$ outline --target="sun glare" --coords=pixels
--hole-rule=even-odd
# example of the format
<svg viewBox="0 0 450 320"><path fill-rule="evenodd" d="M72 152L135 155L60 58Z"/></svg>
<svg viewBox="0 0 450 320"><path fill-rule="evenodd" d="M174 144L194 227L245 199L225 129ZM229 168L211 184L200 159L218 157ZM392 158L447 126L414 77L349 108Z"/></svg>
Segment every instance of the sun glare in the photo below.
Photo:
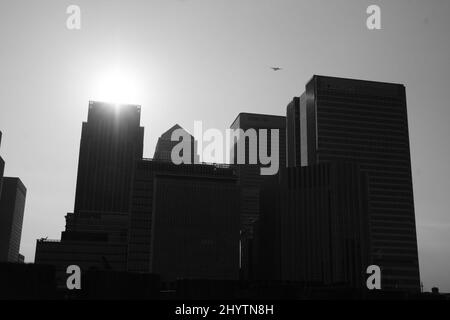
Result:
<svg viewBox="0 0 450 320"><path fill-rule="evenodd" d="M93 91L91 99L98 101L110 102L118 105L121 104L139 104L139 82L135 73L128 69L120 65L117 65L112 68L98 75L94 80Z"/></svg>

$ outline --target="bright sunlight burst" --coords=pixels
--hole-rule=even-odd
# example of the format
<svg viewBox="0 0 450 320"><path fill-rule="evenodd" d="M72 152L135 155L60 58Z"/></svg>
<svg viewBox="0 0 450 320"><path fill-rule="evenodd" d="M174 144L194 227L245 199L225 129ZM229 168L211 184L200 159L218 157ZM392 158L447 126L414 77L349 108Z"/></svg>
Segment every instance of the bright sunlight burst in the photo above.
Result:
<svg viewBox="0 0 450 320"><path fill-rule="evenodd" d="M93 98L94 100L121 104L139 104L139 82L136 73L122 65L118 64L108 70L107 70L100 74L94 79Z"/></svg>

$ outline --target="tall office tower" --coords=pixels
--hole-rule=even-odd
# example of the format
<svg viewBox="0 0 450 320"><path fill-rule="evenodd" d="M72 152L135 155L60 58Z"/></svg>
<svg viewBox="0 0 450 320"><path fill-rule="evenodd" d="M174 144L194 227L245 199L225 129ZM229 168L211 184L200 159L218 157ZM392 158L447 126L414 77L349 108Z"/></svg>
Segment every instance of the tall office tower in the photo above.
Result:
<svg viewBox="0 0 450 320"><path fill-rule="evenodd" d="M172 281L178 278L237 279L239 268L239 203L235 200L239 194L237 179L233 168L225 165L176 165L165 161L137 160L131 206L128 254L128 270L138 272L152 272L161 274L163 281Z"/></svg>
<svg viewBox="0 0 450 320"><path fill-rule="evenodd" d="M306 115L305 108L299 108L302 104L304 107L305 95L304 93L299 97L294 97L292 101L288 104L287 108L286 123L286 141L287 145L286 156L286 161L287 167L293 167L306 166L305 156L302 163L301 154L306 155L306 149L307 141L300 141L302 137L306 139L306 133L301 134L300 129L306 130L306 125L300 125L305 123L306 119ZM303 148L303 153L301 152L301 148Z"/></svg>
<svg viewBox="0 0 450 320"><path fill-rule="evenodd" d="M261 212L255 233L257 251L255 267L256 278L263 280L288 281L306 283L310 285L341 285L351 288L361 288L366 286L365 272L368 261L367 202L367 181L356 164L338 163L325 163L319 165L282 169L279 181L266 183L261 192Z"/></svg>
<svg viewBox="0 0 450 320"><path fill-rule="evenodd" d="M255 156L259 154L259 129L266 129L268 133L267 138L267 150L271 150L272 146L270 131L272 129L279 129L279 138L277 151L279 156L279 168L284 168L286 165L285 137L286 117L282 116L269 115L245 113L240 113L229 128L234 130L241 129L245 132L250 129L255 129L257 134L254 143L257 148L253 150L249 148L252 138L250 134L245 141L245 163L237 164L238 154L237 143L234 143L234 156L231 160L236 166L242 193L241 203L242 207L241 218L241 227L244 231L250 226L252 221L258 217L259 209L259 188L265 176L261 174L260 168L262 167L258 156L256 164L250 164L251 155Z"/></svg>
<svg viewBox="0 0 450 320"><path fill-rule="evenodd" d="M190 152L190 164L199 163L199 158L197 150L197 143L192 135L191 135L180 126L177 124L161 135L161 136L158 140L155 150L154 156L154 160L165 161L172 161L171 158L172 149L184 139L190 138L190 142L187 142L191 145ZM178 141L172 141L172 135L176 130L180 130L183 134L182 135L183 138L180 137ZM179 153L179 157L183 157L183 149Z"/></svg>
<svg viewBox="0 0 450 320"><path fill-rule="evenodd" d="M382 268L382 288L393 288L419 290L420 284L414 206L405 87L400 84L394 84L319 76L315 76L307 83L305 93L288 106L287 136L289 166L310 165L342 160L357 163L368 176L369 194L369 202L368 206L371 242L370 263L378 265Z"/></svg>
<svg viewBox="0 0 450 320"><path fill-rule="evenodd" d="M99 102L89 102L88 122L83 122L81 138L75 201L75 213L83 211L128 212L133 166L136 159L142 158L143 152L143 140L144 128L140 126L140 106L132 105L116 105Z"/></svg>
<svg viewBox="0 0 450 320"><path fill-rule="evenodd" d="M0 156L0 198L1 196L3 183L3 179L4 169L5 164L2 158Z"/></svg>
<svg viewBox="0 0 450 320"><path fill-rule="evenodd" d="M14 262L18 262L24 212L26 196L26 188L19 178L3 177L3 188L0 200L0 261Z"/></svg>
<svg viewBox="0 0 450 320"><path fill-rule="evenodd" d="M133 171L135 160L142 159L144 127L140 127L140 107L133 105L117 105L100 102L89 102L88 121L83 123L80 148L74 212L66 215L66 227L61 236L61 240L38 239L36 247L35 263L55 265L59 284L63 287L66 267L72 264L79 265L84 271L91 268L121 271L126 270L130 200Z"/></svg>
<svg viewBox="0 0 450 320"><path fill-rule="evenodd" d="M4 171L5 162L4 161L0 155L0 196L1 198L2 186L2 182ZM2 133L0 130L0 147L1 145Z"/></svg>
<svg viewBox="0 0 450 320"><path fill-rule="evenodd" d="M257 156L259 153L259 129L267 129L267 150L271 150L272 146L271 135L271 129L279 129L279 135L278 148L275 149L279 157L279 169L286 167L286 130L286 117L281 116L246 113L240 113L234 121L230 128L234 130L242 129L244 131L251 129L256 129L256 140L252 142L258 148L249 149L252 138L250 134L245 140L245 163L237 164L238 154L238 144L234 141L234 156L230 163L235 163L241 191L240 201L241 209L240 221L241 235L241 275L243 279L249 279L251 272L250 259L252 247L253 222L259 217L259 199L260 187L267 176L261 175L260 169L262 166ZM250 164L252 156L257 158L256 164Z"/></svg>

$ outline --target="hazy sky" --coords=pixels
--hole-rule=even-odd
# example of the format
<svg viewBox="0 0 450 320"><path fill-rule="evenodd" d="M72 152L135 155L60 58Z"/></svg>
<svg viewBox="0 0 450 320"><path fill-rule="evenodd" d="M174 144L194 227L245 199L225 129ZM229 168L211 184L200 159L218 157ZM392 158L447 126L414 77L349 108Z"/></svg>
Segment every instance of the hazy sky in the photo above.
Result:
<svg viewBox="0 0 450 320"><path fill-rule="evenodd" d="M6 162L5 175L20 177L28 189L21 248L28 262L34 261L36 239L46 236L59 239L65 225L65 214L73 210L81 124L86 120L89 100L112 100L118 93L142 107L141 123L145 128L145 156L151 157L158 136L176 123L192 131L194 120L202 120L205 127L227 128L241 111L284 115L289 101L303 92L305 83L315 74L404 83L407 91L413 174L421 277L426 289L438 285L442 291L450 291L450 214L449 210L450 170L449 130L450 54L450 0L398 0L394 1L334 0L145 0L140 1L86 0L42 0L38 1L0 0L0 127L3 137L0 153ZM370 31L366 28L366 7L371 4L381 5L382 30ZM81 7L81 30L68 30L66 9L71 3ZM117 84L128 92L117 92L108 82L113 74L120 74L123 80ZM283 71L273 72L270 66L282 66Z"/></svg>

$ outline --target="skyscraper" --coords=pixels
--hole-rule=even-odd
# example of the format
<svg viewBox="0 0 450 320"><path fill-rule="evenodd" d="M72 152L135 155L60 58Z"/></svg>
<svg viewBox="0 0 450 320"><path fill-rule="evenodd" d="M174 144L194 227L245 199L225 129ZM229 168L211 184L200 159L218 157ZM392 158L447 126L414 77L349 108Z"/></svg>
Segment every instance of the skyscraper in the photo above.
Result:
<svg viewBox="0 0 450 320"><path fill-rule="evenodd" d="M140 106L130 105L117 105L91 101L89 104L88 121L83 123L81 137L77 180L75 202L75 214L82 211L127 212L129 207L129 198L131 186L133 166L136 159L142 158L143 152L143 140L144 128L140 126Z"/></svg>
<svg viewBox="0 0 450 320"><path fill-rule="evenodd" d="M66 229L62 232L61 241L55 240L41 239L37 241L35 263L55 265L59 285L64 285L65 269L72 264L79 265L84 271L90 268L107 269L122 271L126 270L129 220L129 210L132 180L135 161L142 158L144 128L140 126L140 107L132 105L117 105L100 102L89 102L88 121L83 123L81 138L75 201L75 209L73 213L68 213L66 217Z"/></svg>
<svg viewBox="0 0 450 320"><path fill-rule="evenodd" d="M306 130L305 120L306 122L306 110L304 102L305 100L305 94L303 94L299 97L294 97L287 107L286 126L287 127L286 134L286 139L287 147L286 158L287 167L293 167L306 166L307 164L305 159L307 142L306 140L300 141L306 138L306 132L302 134L300 130ZM301 155L303 155L303 162L301 156Z"/></svg>
<svg viewBox="0 0 450 320"><path fill-rule="evenodd" d="M0 196L1 198L2 186L2 182L4 171L5 162L4 161L0 155ZM0 148L1 146L2 133L0 130Z"/></svg>
<svg viewBox="0 0 450 320"><path fill-rule="evenodd" d="M199 157L197 151L197 144L193 136L191 135L180 126L177 124L164 133L161 136L158 140L155 150L154 156L154 160L165 161L171 161L171 157L172 149L181 141L171 141L172 133L176 130L183 130L184 134L183 137L190 137L191 151L190 164L199 163ZM183 151L180 152L180 157L184 156L182 155Z"/></svg>
<svg viewBox="0 0 450 320"><path fill-rule="evenodd" d="M286 117L282 116L258 114L246 113L240 113L229 128L234 130L241 129L244 131L251 129L256 130L256 144L257 148L254 150L249 149L250 143L250 138L246 139L245 144L245 164L237 164L237 143L234 144L234 159L230 159L232 163L236 164L242 195L241 202L242 206L241 210L241 227L243 230L248 229L254 219L258 217L259 209L259 189L264 178L261 174L260 167L262 166L258 160L256 164L251 164L249 161L252 153L259 154L259 129L268 129L267 150L271 151L272 141L270 141L270 129L279 129L279 138L277 151L279 158L279 168L284 168L286 165L285 139Z"/></svg>
<svg viewBox="0 0 450 320"><path fill-rule="evenodd" d="M230 162L235 164L240 186L240 202L241 210L240 217L241 239L241 274L244 279L249 279L251 272L250 257L252 254L252 244L253 222L259 217L260 207L260 189L262 184L267 176L261 175L260 169L262 166L258 158L260 141L259 132L260 129L266 129L268 134L267 141L267 149L270 153L272 146L276 146L271 140L271 130L275 129L279 130L279 135L278 148L275 149L279 157L279 168L284 168L286 165L286 143L285 139L286 117L282 116L260 114L244 113L240 113L229 128L236 130L241 129L244 131L251 129L256 130L256 141L253 141L258 148L250 149L251 135L245 139L245 163L237 164L238 154L238 142L234 142L234 157ZM251 164L250 160L252 156L257 158L256 164Z"/></svg>
<svg viewBox="0 0 450 320"><path fill-rule="evenodd" d="M300 98L295 98L287 108L288 166L309 166L328 162L341 161L356 163L368 177L368 204L370 239L370 263L378 265L382 268L382 287L418 290L420 284L411 167L405 88L402 84L396 84L318 76L314 76L306 85L306 90Z"/></svg>
<svg viewBox="0 0 450 320"><path fill-rule="evenodd" d="M25 187L19 178L3 177L3 188L0 199L0 261L14 262L18 262L24 212L26 196L26 189Z"/></svg>

